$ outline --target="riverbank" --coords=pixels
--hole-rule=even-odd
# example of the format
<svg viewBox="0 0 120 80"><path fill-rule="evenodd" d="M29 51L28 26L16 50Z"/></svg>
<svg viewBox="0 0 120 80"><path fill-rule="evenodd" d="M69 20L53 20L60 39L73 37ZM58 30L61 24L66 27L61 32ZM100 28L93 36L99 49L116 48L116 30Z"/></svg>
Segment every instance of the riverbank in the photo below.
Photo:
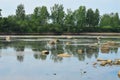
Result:
<svg viewBox="0 0 120 80"><path fill-rule="evenodd" d="M86 33L0 33L1 37L3 35L47 35L45 36L54 35L77 35L86 36L84 35L91 36L120 36L120 33L95 33L97 32L93 33L88 32Z"/></svg>

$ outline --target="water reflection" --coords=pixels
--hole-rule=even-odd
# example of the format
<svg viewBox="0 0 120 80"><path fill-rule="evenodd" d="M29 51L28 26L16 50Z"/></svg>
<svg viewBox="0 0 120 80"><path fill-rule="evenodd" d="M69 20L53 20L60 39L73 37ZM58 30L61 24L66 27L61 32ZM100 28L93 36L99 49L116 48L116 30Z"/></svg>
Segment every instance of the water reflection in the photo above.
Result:
<svg viewBox="0 0 120 80"><path fill-rule="evenodd" d="M14 53L16 54L17 59L19 62L23 62L25 57L24 55L26 54L25 49L27 48L31 49L31 52L29 51L28 53L33 53L33 57L36 59L45 60L48 58L54 61L55 62L60 62L64 59L62 57L58 57L57 55L63 53L67 53L73 55L73 57L75 57L80 61L84 61L86 58L91 59L92 57L97 58L98 58L98 56L100 52L103 53L117 53L118 51L119 46L117 45L118 46L108 47L110 48L104 47L102 50L103 45L100 44L100 39L98 42L99 42L99 44L93 45L95 41L97 42L97 40L94 40L93 39L93 43L91 39L90 42L91 43L93 44L91 45L92 44L87 44L88 42L90 40L86 40L87 42L87 43L81 41L77 39L69 40L65 40L61 39L58 43L52 44L52 41L50 44L49 41L28 41L30 42L25 41L21 41L5 42L0 42L0 55L1 56L4 54L1 54L2 53L2 49L6 49L9 53L8 47L12 48L14 49ZM40 53L44 50L48 50L50 54L48 55L43 55ZM65 44L68 42L69 42L69 44ZM85 45L86 44L88 45Z"/></svg>

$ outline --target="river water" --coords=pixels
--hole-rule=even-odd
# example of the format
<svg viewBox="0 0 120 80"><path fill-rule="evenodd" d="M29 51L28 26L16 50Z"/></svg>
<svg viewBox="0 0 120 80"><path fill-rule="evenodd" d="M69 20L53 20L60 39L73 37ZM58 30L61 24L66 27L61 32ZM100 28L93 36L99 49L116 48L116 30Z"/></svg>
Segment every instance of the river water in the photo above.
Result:
<svg viewBox="0 0 120 80"><path fill-rule="evenodd" d="M120 69L120 65L111 65L101 66L100 64L94 65L93 64L98 61L97 60L98 58L115 60L116 59L120 59L120 44L119 46L120 39L118 38L105 38L99 39L99 40L93 37L92 38L80 37L73 37L75 38L69 37L45 37L33 38L15 37L10 39L12 40L8 41L7 41L2 38L1 37L0 44L0 79L3 80L118 80L120 79L117 74ZM101 50L101 46L102 44L107 42L108 41L114 41L118 45L110 46L109 50ZM60 57L57 55L62 53L66 53L70 55L72 55L68 57ZM48 55L43 55L41 52L46 49L49 53ZM58 42L54 44L50 44L50 41L55 41L53 40L58 40ZM82 52L78 52L79 49Z"/></svg>

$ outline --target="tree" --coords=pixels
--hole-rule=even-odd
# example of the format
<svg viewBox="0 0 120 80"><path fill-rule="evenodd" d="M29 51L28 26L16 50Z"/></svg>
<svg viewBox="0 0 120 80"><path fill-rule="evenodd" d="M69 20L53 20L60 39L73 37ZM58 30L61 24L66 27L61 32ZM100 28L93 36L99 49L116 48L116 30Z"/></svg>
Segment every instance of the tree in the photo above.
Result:
<svg viewBox="0 0 120 80"><path fill-rule="evenodd" d="M16 15L17 19L22 20L26 19L25 18L25 13L24 6L25 5L21 4L19 6L18 4L16 11Z"/></svg>
<svg viewBox="0 0 120 80"><path fill-rule="evenodd" d="M0 9L0 10L0 18L2 15L1 13L2 9Z"/></svg>
<svg viewBox="0 0 120 80"><path fill-rule="evenodd" d="M76 28L78 33L80 31L81 31L84 26L85 28L86 20L86 7L84 6L80 6L79 9L78 8L75 12L75 17L76 21L75 19L77 27L78 28Z"/></svg>
<svg viewBox="0 0 120 80"><path fill-rule="evenodd" d="M53 23L57 24L56 23L61 25L62 24L63 24L65 13L63 10L64 9L63 5L55 4L51 9L51 18L53 22Z"/></svg>
<svg viewBox="0 0 120 80"><path fill-rule="evenodd" d="M41 6L43 7L36 7L34 10L34 12L32 16L33 21L35 25L34 26L38 27L36 28L38 32L42 32L44 30L42 30L44 26L48 23L49 18L49 14L46 6Z"/></svg>
<svg viewBox="0 0 120 80"><path fill-rule="evenodd" d="M109 14L104 14L101 18L100 24L101 28L103 26L110 26L111 22L111 18Z"/></svg>
<svg viewBox="0 0 120 80"><path fill-rule="evenodd" d="M94 25L94 12L91 8L87 10L86 19L86 23L88 27L93 27Z"/></svg>
<svg viewBox="0 0 120 80"><path fill-rule="evenodd" d="M94 15L94 22L93 26L98 26L100 19L100 14L98 9L96 9Z"/></svg>
<svg viewBox="0 0 120 80"><path fill-rule="evenodd" d="M66 27L65 26L65 31L70 32L72 32L72 29L74 25L74 17L73 13L71 9L67 9L67 13L65 17L64 23Z"/></svg>
<svg viewBox="0 0 120 80"><path fill-rule="evenodd" d="M116 14L113 14L112 18L111 16L112 20L112 25L110 26L117 27L119 26L119 17L118 13L114 13Z"/></svg>

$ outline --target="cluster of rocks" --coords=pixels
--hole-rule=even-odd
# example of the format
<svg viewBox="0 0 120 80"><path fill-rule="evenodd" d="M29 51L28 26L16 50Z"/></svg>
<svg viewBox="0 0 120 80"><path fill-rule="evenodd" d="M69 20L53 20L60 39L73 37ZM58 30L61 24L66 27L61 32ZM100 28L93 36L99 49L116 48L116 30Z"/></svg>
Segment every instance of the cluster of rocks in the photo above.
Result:
<svg viewBox="0 0 120 80"><path fill-rule="evenodd" d="M98 57L97 62L93 63L93 65L100 64L101 66L112 65L110 66L115 65L120 65L120 59L110 60L112 59L105 59L107 60L99 58Z"/></svg>
<svg viewBox="0 0 120 80"><path fill-rule="evenodd" d="M104 66L109 65L107 66L111 65L109 66L116 65L120 65L120 59L110 60L112 59L105 59L107 60L99 58L98 57L97 62L93 63L94 66L98 64L101 66ZM120 71L118 71L118 74L117 74L120 79Z"/></svg>
<svg viewBox="0 0 120 80"><path fill-rule="evenodd" d="M118 46L117 45L117 43L113 41L107 41L107 42L101 45L101 52L104 53L108 53L110 51L110 47Z"/></svg>

